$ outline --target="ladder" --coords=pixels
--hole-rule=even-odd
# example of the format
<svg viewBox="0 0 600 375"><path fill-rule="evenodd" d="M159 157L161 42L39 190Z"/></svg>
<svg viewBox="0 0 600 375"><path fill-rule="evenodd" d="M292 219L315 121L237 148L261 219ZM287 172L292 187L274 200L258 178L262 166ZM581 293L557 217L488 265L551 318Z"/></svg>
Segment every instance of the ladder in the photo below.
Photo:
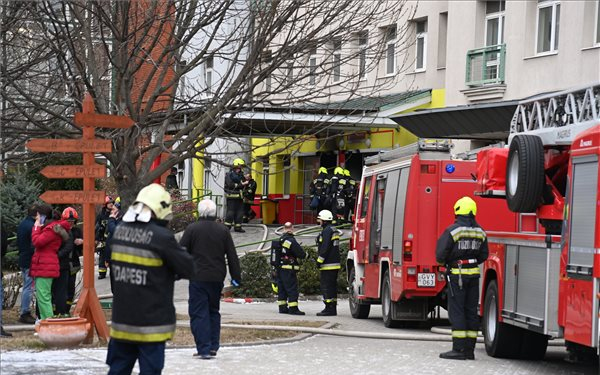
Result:
<svg viewBox="0 0 600 375"><path fill-rule="evenodd" d="M515 135L522 134L529 134L539 136L544 145L570 145L576 136L583 131L600 124L600 83L595 83L583 87L540 96L520 101L511 120L509 140L509 145Z"/></svg>

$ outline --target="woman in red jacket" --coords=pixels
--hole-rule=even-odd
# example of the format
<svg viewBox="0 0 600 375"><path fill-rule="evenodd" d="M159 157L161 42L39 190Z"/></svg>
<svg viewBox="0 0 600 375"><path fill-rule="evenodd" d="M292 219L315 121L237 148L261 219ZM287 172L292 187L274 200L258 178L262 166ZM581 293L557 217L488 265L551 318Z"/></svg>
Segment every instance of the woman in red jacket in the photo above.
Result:
<svg viewBox="0 0 600 375"><path fill-rule="evenodd" d="M68 232L70 229L70 224L64 220L52 220L52 207L45 205L38 207L38 211L32 232L32 243L35 249L32 259L30 274L35 280L36 297L41 319L45 319L53 316L53 310L51 296L52 280L60 275L58 255L58 251L63 241L68 239Z"/></svg>

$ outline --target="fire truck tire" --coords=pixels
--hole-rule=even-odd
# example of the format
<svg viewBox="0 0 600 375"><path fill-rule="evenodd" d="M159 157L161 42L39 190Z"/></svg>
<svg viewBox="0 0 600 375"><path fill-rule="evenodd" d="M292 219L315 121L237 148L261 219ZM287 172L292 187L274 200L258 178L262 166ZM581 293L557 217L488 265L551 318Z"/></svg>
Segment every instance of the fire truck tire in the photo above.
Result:
<svg viewBox="0 0 600 375"><path fill-rule="evenodd" d="M358 300L356 292L355 285L356 280L354 267L350 272L349 282L350 294L349 301L349 305L352 317L356 319L364 319L368 318L370 311L370 304L363 304Z"/></svg>
<svg viewBox="0 0 600 375"><path fill-rule="evenodd" d="M521 346L521 359L534 360L540 360L544 359L547 350L548 342L548 336L538 333L526 330L523 330L523 338Z"/></svg>
<svg viewBox="0 0 600 375"><path fill-rule="evenodd" d="M482 328L484 339L485 347L487 354L493 357L504 358L520 358L521 354L522 332L519 328L499 321L498 289L496 281L492 280L489 284L486 290L482 323Z"/></svg>
<svg viewBox="0 0 600 375"><path fill-rule="evenodd" d="M514 212L535 212L540 203L545 183L544 160L544 155L543 144L541 140L538 136L530 135L517 135L512 139L509 150L508 160L506 174L506 196L509 209Z"/></svg>
<svg viewBox="0 0 600 375"><path fill-rule="evenodd" d="M389 275L389 271L386 271L384 275L382 290L381 304L382 306L382 314L383 320L385 327L392 328L397 328L401 326L401 321L395 320L392 317L393 302L391 299L391 291Z"/></svg>

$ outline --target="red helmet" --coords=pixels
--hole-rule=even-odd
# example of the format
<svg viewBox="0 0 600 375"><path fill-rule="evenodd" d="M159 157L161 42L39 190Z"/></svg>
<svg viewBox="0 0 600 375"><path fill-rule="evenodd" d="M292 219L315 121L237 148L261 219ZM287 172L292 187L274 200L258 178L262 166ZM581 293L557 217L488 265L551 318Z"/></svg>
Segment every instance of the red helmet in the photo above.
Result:
<svg viewBox="0 0 600 375"><path fill-rule="evenodd" d="M78 218L78 214L76 210L72 207L67 207L67 208L63 210L61 217L63 220L67 220L72 219L77 220Z"/></svg>

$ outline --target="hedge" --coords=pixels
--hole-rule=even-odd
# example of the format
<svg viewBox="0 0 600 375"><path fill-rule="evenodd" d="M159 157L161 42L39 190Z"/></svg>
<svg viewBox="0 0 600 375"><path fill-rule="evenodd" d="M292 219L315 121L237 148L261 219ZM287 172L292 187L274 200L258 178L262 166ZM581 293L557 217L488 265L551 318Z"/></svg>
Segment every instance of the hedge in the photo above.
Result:
<svg viewBox="0 0 600 375"><path fill-rule="evenodd" d="M271 287L271 268L268 254L256 252L246 254L240 258L240 264L242 272L242 286L233 289L233 295L237 297L247 297L260 298L277 297ZM308 254L308 258L301 263L301 267L298 273L299 287L299 291L301 295L320 295L320 288L319 273L316 261L317 253L315 248L305 246L304 249ZM347 293L347 277L345 259L346 261L348 250L348 244L343 242L340 246L340 252L342 268L338 275L338 293Z"/></svg>

